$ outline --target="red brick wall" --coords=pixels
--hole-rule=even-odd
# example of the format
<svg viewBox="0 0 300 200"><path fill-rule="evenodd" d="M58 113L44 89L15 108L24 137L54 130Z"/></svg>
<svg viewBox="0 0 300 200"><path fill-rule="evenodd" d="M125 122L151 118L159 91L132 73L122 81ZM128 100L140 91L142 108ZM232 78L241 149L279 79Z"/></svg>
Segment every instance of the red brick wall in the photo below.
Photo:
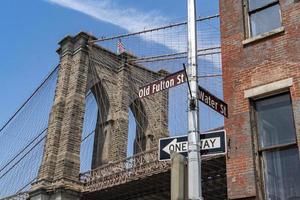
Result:
<svg viewBox="0 0 300 200"><path fill-rule="evenodd" d="M253 198L259 199L255 173L255 155L253 151L253 143L251 126L250 121L250 108L249 99L244 99L244 91L251 88L287 78L293 78L293 85L290 89L294 110L294 114L298 140L298 144L300 144L300 3L297 3L293 0L280 0L283 24L285 31L262 40L243 46L242 41L246 39L245 36L242 0L220 0L222 58L224 89L224 98L229 107L229 119L225 119L225 128L227 132L228 144L227 169L228 194L229 199L238 199Z"/></svg>

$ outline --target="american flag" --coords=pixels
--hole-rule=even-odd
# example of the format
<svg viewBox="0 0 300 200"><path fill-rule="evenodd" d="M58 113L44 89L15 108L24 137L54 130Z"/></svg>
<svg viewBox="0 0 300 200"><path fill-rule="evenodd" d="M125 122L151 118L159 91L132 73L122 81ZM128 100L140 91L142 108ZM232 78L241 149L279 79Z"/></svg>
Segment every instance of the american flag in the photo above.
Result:
<svg viewBox="0 0 300 200"><path fill-rule="evenodd" d="M118 40L117 49L117 53L120 54L124 52L125 52L125 48L121 40L121 39Z"/></svg>

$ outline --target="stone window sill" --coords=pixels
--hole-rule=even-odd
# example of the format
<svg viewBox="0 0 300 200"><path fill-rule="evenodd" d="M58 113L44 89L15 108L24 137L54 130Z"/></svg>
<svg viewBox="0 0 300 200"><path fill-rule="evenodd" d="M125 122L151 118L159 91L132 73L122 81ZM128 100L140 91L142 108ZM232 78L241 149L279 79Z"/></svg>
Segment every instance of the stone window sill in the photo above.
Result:
<svg viewBox="0 0 300 200"><path fill-rule="evenodd" d="M244 46L249 44L252 43L256 42L263 39L270 37L277 34L282 33L285 31L284 27L280 27L278 28L273 30L262 34L258 35L254 37L249 38L243 41L242 42L242 43Z"/></svg>

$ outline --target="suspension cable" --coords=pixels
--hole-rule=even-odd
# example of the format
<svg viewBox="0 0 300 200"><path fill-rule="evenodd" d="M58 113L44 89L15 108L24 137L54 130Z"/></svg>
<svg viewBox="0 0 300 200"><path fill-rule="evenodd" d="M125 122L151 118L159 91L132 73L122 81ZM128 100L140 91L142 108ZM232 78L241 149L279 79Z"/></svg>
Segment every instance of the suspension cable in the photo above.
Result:
<svg viewBox="0 0 300 200"><path fill-rule="evenodd" d="M58 69L59 65L57 65L42 82L30 96L19 108L9 119L2 127L0 130L0 134L3 129L4 131L4 129L12 120L22 109L33 97L40 89L50 77L54 74L57 69Z"/></svg>
<svg viewBox="0 0 300 200"><path fill-rule="evenodd" d="M125 34L115 36L106 38L105 37L101 37L101 38L95 40L91 40L89 41L90 43L101 42L111 40L118 39L131 36L142 34L146 33L160 30L165 29L166 29L178 26L186 25L187 23L187 21L183 22L182 22L171 24L169 25L156 28L150 29L145 30L137 32ZM215 15L204 17L200 17L196 20L197 22L206 20L216 18L220 16L221 15L217 14Z"/></svg>

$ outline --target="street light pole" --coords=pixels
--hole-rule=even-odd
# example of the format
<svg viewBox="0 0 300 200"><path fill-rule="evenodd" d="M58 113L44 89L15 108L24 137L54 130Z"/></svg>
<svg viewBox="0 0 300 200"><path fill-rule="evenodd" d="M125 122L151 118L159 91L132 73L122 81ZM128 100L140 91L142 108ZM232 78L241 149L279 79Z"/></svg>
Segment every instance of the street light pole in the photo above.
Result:
<svg viewBox="0 0 300 200"><path fill-rule="evenodd" d="M197 47L196 14L196 6L195 0L187 0L188 6L188 67L187 71L190 89L191 94L188 94L189 103L188 108L188 142L189 146L188 157L188 198L191 200L202 200L201 172L201 161L200 148L199 124L199 120L198 118L199 114L199 110L197 96L198 81L197 78Z"/></svg>

